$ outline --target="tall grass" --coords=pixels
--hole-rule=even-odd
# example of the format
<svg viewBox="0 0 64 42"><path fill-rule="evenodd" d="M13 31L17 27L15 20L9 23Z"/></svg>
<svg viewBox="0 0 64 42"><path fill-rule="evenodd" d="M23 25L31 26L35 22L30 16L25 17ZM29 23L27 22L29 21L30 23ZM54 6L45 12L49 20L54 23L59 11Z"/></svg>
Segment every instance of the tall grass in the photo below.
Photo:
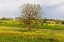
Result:
<svg viewBox="0 0 64 42"><path fill-rule="evenodd" d="M9 31L8 33L7 31L0 31L0 42L60 42L61 40L58 40L62 38L59 38L60 36L57 35L57 36L55 36L56 34L54 33L55 35L52 35L52 33L49 31L45 33L45 32L43 32L41 31L41 32L37 32L35 31L35 32L14 32L14 31ZM63 40L63 37L62 40ZM50 34L51 34L51 35ZM62 36L63 36L63 35ZM58 37L57 36L58 36Z"/></svg>
<svg viewBox="0 0 64 42"><path fill-rule="evenodd" d="M52 38L39 38L33 37L35 38L24 37L17 35L19 36L7 35L0 35L0 42L57 42L59 41Z"/></svg>

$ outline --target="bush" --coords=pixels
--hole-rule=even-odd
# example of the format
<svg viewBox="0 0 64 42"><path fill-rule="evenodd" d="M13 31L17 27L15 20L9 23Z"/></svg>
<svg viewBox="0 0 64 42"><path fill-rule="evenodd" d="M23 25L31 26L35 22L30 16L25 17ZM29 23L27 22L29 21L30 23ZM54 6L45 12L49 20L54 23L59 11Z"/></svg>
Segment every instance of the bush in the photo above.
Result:
<svg viewBox="0 0 64 42"><path fill-rule="evenodd" d="M64 24L64 21L62 21L62 24Z"/></svg>

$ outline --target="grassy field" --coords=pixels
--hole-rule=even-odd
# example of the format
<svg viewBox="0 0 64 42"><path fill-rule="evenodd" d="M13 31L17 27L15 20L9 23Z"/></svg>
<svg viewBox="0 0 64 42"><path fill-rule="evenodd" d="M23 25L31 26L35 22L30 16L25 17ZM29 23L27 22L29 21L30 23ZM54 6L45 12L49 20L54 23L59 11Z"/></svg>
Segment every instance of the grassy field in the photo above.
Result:
<svg viewBox="0 0 64 42"><path fill-rule="evenodd" d="M54 30L46 30L40 31L42 30L36 31L38 30L34 31L29 31L25 32L15 31L6 31L0 30L0 42L64 42L64 33L62 33L61 29L60 31ZM64 31L63 30L63 32L64 32ZM58 34L58 32L59 32L59 33Z"/></svg>
<svg viewBox="0 0 64 42"><path fill-rule="evenodd" d="M52 26L44 25L40 25L42 26L38 26L42 29L48 29L59 30L64 30L64 26Z"/></svg>
<svg viewBox="0 0 64 42"><path fill-rule="evenodd" d="M10 21L9 20L7 21L0 21L0 42L64 42L64 26L53 24L39 25L41 26L36 25L32 26L31 31L28 31L29 29L28 30L27 25L19 25L19 22L14 20Z"/></svg>
<svg viewBox="0 0 64 42"><path fill-rule="evenodd" d="M41 26L35 25L37 26L32 26L32 28L41 29L51 29L60 30L64 30L64 26L59 26L61 25L56 26L52 26L46 25L39 25ZM22 25L16 24L12 24L0 23L0 27L1 26L13 27L23 28L27 28L27 25Z"/></svg>
<svg viewBox="0 0 64 42"><path fill-rule="evenodd" d="M17 20L0 20L0 26L4 26L11 27L18 27L23 28L27 28L27 26L25 25L19 25L19 21ZM33 25L32 28L36 28L47 29L53 29L60 30L64 30L64 26L62 26L54 24L47 24L43 25L39 25L41 26L35 25Z"/></svg>

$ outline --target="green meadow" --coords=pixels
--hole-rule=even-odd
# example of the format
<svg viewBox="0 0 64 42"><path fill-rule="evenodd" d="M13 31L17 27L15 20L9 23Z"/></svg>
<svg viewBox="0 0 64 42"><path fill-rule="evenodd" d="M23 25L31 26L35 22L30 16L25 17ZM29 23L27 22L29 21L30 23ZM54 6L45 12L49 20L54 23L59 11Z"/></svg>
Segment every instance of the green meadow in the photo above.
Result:
<svg viewBox="0 0 64 42"><path fill-rule="evenodd" d="M17 20L0 20L0 26L1 26L14 27L25 28L29 27L27 25L23 24L19 24L19 21ZM43 22L43 25L33 25L32 28L39 29L51 29L60 30L64 30L64 26L63 26L56 24L45 24L45 26Z"/></svg>
<svg viewBox="0 0 64 42"><path fill-rule="evenodd" d="M64 26L57 24L46 24L44 25L45 24L39 25L33 25L30 32L28 29L28 26L24 24L19 24L19 21L17 20L0 20L0 42L64 42L64 32L63 34L64 30ZM59 32L59 33L58 34L58 32Z"/></svg>

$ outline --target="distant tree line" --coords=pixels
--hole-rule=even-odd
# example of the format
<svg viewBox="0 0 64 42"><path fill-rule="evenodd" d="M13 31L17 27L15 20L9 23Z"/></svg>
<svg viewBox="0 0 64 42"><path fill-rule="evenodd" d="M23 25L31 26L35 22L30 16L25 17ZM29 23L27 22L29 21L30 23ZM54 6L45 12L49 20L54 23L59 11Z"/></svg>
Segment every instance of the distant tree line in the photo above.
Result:
<svg viewBox="0 0 64 42"><path fill-rule="evenodd" d="M21 18L19 17L14 17L16 18L7 17L9 18L5 17L1 17L3 18L0 18L0 20L19 20Z"/></svg>
<svg viewBox="0 0 64 42"><path fill-rule="evenodd" d="M57 24L64 24L64 20L55 19L51 19L43 18L45 19L41 19L41 24L46 23L48 22L46 21L54 21L56 25ZM24 20L20 17L18 17L12 18L10 17L6 18L8 17L4 17L0 18L0 20L18 20L22 21Z"/></svg>
<svg viewBox="0 0 64 42"><path fill-rule="evenodd" d="M10 18L3 17L1 18L0 19L1 20L13 20L13 18L8 17Z"/></svg>

